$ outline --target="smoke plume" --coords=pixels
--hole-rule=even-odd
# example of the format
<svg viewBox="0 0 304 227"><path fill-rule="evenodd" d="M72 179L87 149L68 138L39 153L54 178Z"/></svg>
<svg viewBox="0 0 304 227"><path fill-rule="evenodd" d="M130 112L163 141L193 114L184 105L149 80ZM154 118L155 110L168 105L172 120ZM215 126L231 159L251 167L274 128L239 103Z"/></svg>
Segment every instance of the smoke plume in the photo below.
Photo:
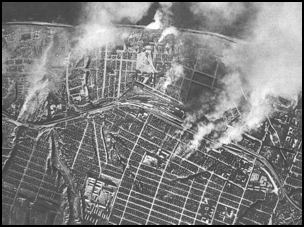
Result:
<svg viewBox="0 0 304 227"><path fill-rule="evenodd" d="M176 62L173 62L170 69L165 73L165 79L163 83L161 85L161 89L159 90L166 91L167 87L178 80L178 79L183 77L184 73L184 69L182 65Z"/></svg>
<svg viewBox="0 0 304 227"><path fill-rule="evenodd" d="M50 81L50 78L47 78L48 71L48 58L53 46L53 39L44 51L40 59L37 59L35 63L31 69L28 79L29 83L29 87L27 95L24 103L19 113L18 120L25 120L39 108L41 104L43 104L47 97L50 91L54 88L54 83ZM57 76L51 76L55 78Z"/></svg>
<svg viewBox="0 0 304 227"><path fill-rule="evenodd" d="M171 35L177 36L179 33L177 29L175 27L171 26L166 28L165 28L162 33L158 41L159 42L160 42L167 36L173 34Z"/></svg>
<svg viewBox="0 0 304 227"><path fill-rule="evenodd" d="M158 9L157 10L154 16L154 22L153 22L146 26L146 29L163 29L170 26L172 23L172 18L173 14L172 11L172 7L173 3L171 2L159 2L160 8Z"/></svg>
<svg viewBox="0 0 304 227"><path fill-rule="evenodd" d="M236 124L229 128L219 140L220 144L240 140L244 132L252 130L264 121L273 111L271 97L282 97L290 100L297 99L298 94L302 92L302 3L255 3L258 10L256 18L247 32L246 43L242 43L229 49L224 52L222 60L230 73L223 78L223 91L218 95L218 99L213 112L207 116L211 119L215 119L221 116L224 111L231 107L239 105L244 95L243 89L246 93L248 108L244 109L240 121ZM193 144L198 144L206 134L212 127L212 123L210 127L202 126L204 129L199 128L197 133L194 137ZM222 15L233 21L236 18L234 13L230 15L228 6L226 14ZM222 12L228 3L224 3L220 7L216 7L217 13Z"/></svg>
<svg viewBox="0 0 304 227"><path fill-rule="evenodd" d="M146 29L162 29L163 27L162 19L163 17L163 13L159 10L157 10L154 16L154 22L153 22L146 26Z"/></svg>
<svg viewBox="0 0 304 227"><path fill-rule="evenodd" d="M149 8L151 4L150 2L91 2L87 3L84 3L83 12L83 17L81 25L78 27L83 31L78 40L78 44L77 48L81 50L91 50L105 45L110 43L113 44L117 44L122 43L122 39L121 35L119 31L114 25L122 22L125 20L130 23L135 23L141 19L145 15Z"/></svg>
<svg viewBox="0 0 304 227"><path fill-rule="evenodd" d="M213 123L204 124L200 122L198 125L198 128L197 133L194 134L194 136L193 140L191 140L189 147L190 150L197 149L199 146L203 138L209 134L214 130L215 126Z"/></svg>
<svg viewBox="0 0 304 227"><path fill-rule="evenodd" d="M179 32L177 28L173 26L171 26L172 22L172 7L173 3L171 2L159 2L160 7L156 12L154 16L154 22L153 22L146 26L146 29L162 29L162 32L160 38L158 39L158 43L161 43L168 35L178 36ZM175 61L173 61L170 68L165 74L164 80L160 81L160 90L165 91L166 91L167 87L178 80L180 78L184 75L184 70L182 65Z"/></svg>

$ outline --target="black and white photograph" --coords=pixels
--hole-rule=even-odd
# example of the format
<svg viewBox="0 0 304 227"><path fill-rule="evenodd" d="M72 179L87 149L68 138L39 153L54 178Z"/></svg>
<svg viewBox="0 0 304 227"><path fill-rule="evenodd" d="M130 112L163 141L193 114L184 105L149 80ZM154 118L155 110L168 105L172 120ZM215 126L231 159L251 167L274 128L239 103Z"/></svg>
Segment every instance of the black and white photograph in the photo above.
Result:
<svg viewBox="0 0 304 227"><path fill-rule="evenodd" d="M2 2L2 225L302 225L302 2Z"/></svg>

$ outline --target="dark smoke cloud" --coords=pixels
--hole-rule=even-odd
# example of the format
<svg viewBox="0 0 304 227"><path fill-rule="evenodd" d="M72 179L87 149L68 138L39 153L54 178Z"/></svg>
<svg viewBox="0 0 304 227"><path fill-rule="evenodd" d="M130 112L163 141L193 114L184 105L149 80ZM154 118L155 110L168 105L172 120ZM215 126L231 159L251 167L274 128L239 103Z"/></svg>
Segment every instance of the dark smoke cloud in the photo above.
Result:
<svg viewBox="0 0 304 227"><path fill-rule="evenodd" d="M2 22L19 21L30 21L49 22L64 23L68 24L75 25L79 22L79 16L81 15L81 11L82 3L80 2L2 2Z"/></svg>
<svg viewBox="0 0 304 227"><path fill-rule="evenodd" d="M245 35L247 35L251 25L255 18L258 11L257 7L254 3L246 2L241 3L239 2L228 2L224 3L220 2L174 2L171 8L173 21L173 25L177 27L190 29L201 30L218 33L232 37L241 38Z"/></svg>

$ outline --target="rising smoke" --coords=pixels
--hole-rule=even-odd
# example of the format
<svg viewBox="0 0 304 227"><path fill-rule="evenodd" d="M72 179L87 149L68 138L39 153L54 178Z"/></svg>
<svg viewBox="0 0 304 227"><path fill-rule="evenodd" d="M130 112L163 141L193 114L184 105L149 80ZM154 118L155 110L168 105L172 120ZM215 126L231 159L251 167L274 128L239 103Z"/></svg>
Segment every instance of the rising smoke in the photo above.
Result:
<svg viewBox="0 0 304 227"><path fill-rule="evenodd" d="M149 8L152 3L148 2L90 2L88 3L84 3L82 21L79 27L82 31L82 34L78 38L78 44L77 48L81 50L92 50L96 48L104 46L107 44L121 44L123 41L123 36L115 24L120 23L126 19L129 24L133 24L140 20L147 12Z"/></svg>
<svg viewBox="0 0 304 227"><path fill-rule="evenodd" d="M258 10L256 17L247 33L246 43L235 46L225 51L222 59L228 69L233 72L224 77L224 87L215 106L215 110L207 116L212 119L214 119L220 116L227 108L239 105L244 93L242 89L246 92L248 107L242 114L242 118L234 127L230 127L219 139L219 144L240 140L244 132L249 131L253 129L263 122L273 112L272 103L270 97L283 97L287 99L296 99L298 94L302 92L302 3L255 3ZM194 138L193 144L197 145L210 130L210 125L205 129L199 128ZM217 16L222 11L222 7L227 9L227 14L223 14L223 18L230 19L230 9L226 2L212 10L218 10ZM235 20L235 14L231 14L231 21Z"/></svg>
<svg viewBox="0 0 304 227"><path fill-rule="evenodd" d="M244 132L252 129L261 123L268 116L272 114L272 104L269 98L279 96L292 100L296 99L302 89L302 3L261 3L255 26L253 28L253 36L248 38L248 44L238 49L232 50L227 55L225 61L230 65L238 64L242 70L246 80L249 94L248 101L252 107L244 114L242 121L232 130L233 138L229 132L223 140L226 142L236 138L240 138L240 134ZM232 58L228 57L229 54Z"/></svg>
<svg viewBox="0 0 304 227"><path fill-rule="evenodd" d="M150 7L151 3L133 2L107 2L97 3L92 2L83 4L83 15L79 26L76 30L81 29L82 33L76 35L77 46L74 47L75 55L82 55L89 51L107 44L117 44L123 40L123 38L118 30L114 25L114 23L118 23L125 19L127 19L130 23L134 23L142 18ZM29 87L27 95L18 117L19 120L25 120L44 104L50 92L56 90L56 82L61 76L51 72L49 66L51 63L51 57L55 48L53 39L46 48L41 57L37 59L35 63L30 70L30 75L28 79L29 83Z"/></svg>
<svg viewBox="0 0 304 227"><path fill-rule="evenodd" d="M176 28L172 26L165 28L162 33L158 41L159 42L163 41L163 39L167 36L173 34L171 35L178 36L179 32L178 32L177 28Z"/></svg>
<svg viewBox="0 0 304 227"><path fill-rule="evenodd" d="M199 123L197 131L191 144L192 149L197 147L203 138L218 127L213 121L218 118L228 109L239 105L245 95L249 106L243 111L242 118L234 127L230 128L219 139L219 143L228 143L233 140L239 140L244 132L251 130L261 123L264 119L272 113L272 104L268 97L275 96L280 96L293 100L302 90L302 3L253 3L249 5L245 3L189 3L193 14L198 18L204 18L207 22L207 28L224 26L233 30L236 24L247 14L251 19L246 28L246 33L242 34L246 42L224 51L222 60L230 71L222 80L223 90L216 98L208 97L209 104L205 101L199 110L187 115L184 127L189 129L202 115L206 115L211 121L210 123ZM83 32L78 38L78 44L76 49L85 50L91 50L111 43L116 44L122 41L123 37L114 25L124 20L135 23L141 19L149 9L151 3L133 2L129 3L125 2L106 2L104 3L85 3L82 21L80 27ZM35 80L30 80L36 84L36 89L31 89L19 116L23 118L26 111L31 111L28 103L37 95L37 91L46 91L41 94L40 99L44 99L49 87L48 81L44 79L46 58L51 47L46 50L43 58L37 65L37 70L34 66L33 73ZM172 7L173 3L160 3L160 8L155 15L154 22L147 26L148 29L164 29L159 42L169 34L178 35L177 29L171 26ZM168 71L164 87L173 82L183 74L181 67L174 65L174 70ZM212 103L212 111L210 112L210 103ZM169 73L175 71L179 73ZM209 108L208 113L205 111Z"/></svg>
<svg viewBox="0 0 304 227"><path fill-rule="evenodd" d="M160 90L165 91L166 91L167 87L175 82L180 78L182 78L184 74L184 70L183 66L179 63L177 62L173 62L171 65L170 69L166 71L163 83L162 82Z"/></svg>
<svg viewBox="0 0 304 227"><path fill-rule="evenodd" d="M146 29L164 29L170 27L171 23L172 25L172 20L173 14L172 9L173 3L171 2L159 2L159 7L156 12L154 16L153 22L146 26Z"/></svg>
<svg viewBox="0 0 304 227"><path fill-rule="evenodd" d="M159 10L157 10L154 16L154 22L153 22L146 26L146 29L162 29L163 27L162 19L164 14Z"/></svg>
<svg viewBox="0 0 304 227"><path fill-rule="evenodd" d="M35 112L37 108L40 108L40 105L44 103L50 91L53 90L54 83L53 83L47 78L48 70L48 59L54 43L52 39L42 54L41 58L37 59L33 66L32 65L28 80L29 82L29 87L27 95L18 117L18 120L25 120L29 116Z"/></svg>

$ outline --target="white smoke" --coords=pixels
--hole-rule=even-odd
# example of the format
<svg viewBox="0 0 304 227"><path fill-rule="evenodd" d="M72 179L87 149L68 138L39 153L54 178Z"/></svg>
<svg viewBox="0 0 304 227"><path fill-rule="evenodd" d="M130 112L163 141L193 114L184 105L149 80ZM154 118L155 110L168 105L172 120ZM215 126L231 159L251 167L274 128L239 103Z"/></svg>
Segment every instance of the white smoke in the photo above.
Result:
<svg viewBox="0 0 304 227"><path fill-rule="evenodd" d="M183 77L184 73L184 69L182 65L175 61L173 61L170 68L165 74L165 75L163 83L162 80L160 86L160 90L165 91L166 91L167 87L178 80L179 79ZM161 11L157 11L154 17L155 21L148 25L146 28L151 29L158 29L163 28L163 30L160 37L158 41L158 43L162 42L168 35L178 36L179 32L176 27L172 26L170 26L165 28L162 26L164 26L161 22L161 20L162 16L157 15L162 12ZM165 10L169 11L172 4L167 4L163 3L161 4L165 9Z"/></svg>
<svg viewBox="0 0 304 227"><path fill-rule="evenodd" d="M96 48L101 47L107 44L115 44L122 43L122 38L119 29L115 28L115 24L120 22L125 19L129 20L131 23L135 23L141 19L147 12L151 4L150 2L91 2L85 3L84 12L84 22L80 26L83 32L78 41L78 49L83 50L91 50Z"/></svg>
<svg viewBox="0 0 304 227"><path fill-rule="evenodd" d="M155 29L155 30L159 29L163 29L166 27L170 26L172 13L171 8L173 4L172 2L159 2L160 8L158 9L157 10L154 16L154 22L153 22L146 26L146 29Z"/></svg>
<svg viewBox="0 0 304 227"><path fill-rule="evenodd" d="M164 29L158 41L158 42L162 42L163 39L167 36L173 34L171 35L178 36L179 32L178 32L177 28L176 28L172 26L169 27Z"/></svg>
<svg viewBox="0 0 304 227"><path fill-rule="evenodd" d="M96 49L104 46L108 44L114 44L119 43L118 38L119 40L119 34L117 29L111 25L101 25L93 22L86 25L82 28L83 33L79 38L77 47L75 49L82 52L84 51L88 51Z"/></svg>
<svg viewBox="0 0 304 227"><path fill-rule="evenodd" d="M29 85L28 92L24 103L19 113L18 120L26 120L28 116L34 113L46 99L50 91L54 88L54 84L46 76L48 72L47 66L48 62L48 58L53 46L53 41L51 41L47 48L44 51L40 59L37 60L31 69L28 79Z"/></svg>
<svg viewBox="0 0 304 227"><path fill-rule="evenodd" d="M198 129L196 133L194 135L193 140L191 140L189 147L190 150L193 150L198 148L203 138L209 134L214 130L215 126L213 123L204 124L200 122L198 125Z"/></svg>
<svg viewBox="0 0 304 227"><path fill-rule="evenodd" d="M167 87L171 84L177 81L178 79L183 77L184 73L184 69L182 65L176 62L172 62L171 67L165 74L165 80L161 86L161 90L164 91L166 91Z"/></svg>
<svg viewBox="0 0 304 227"><path fill-rule="evenodd" d="M246 8L245 5L247 3L241 2L191 2L190 5L190 9L196 17L200 18L203 22L207 28L211 28L213 30L220 30L225 27L233 24L244 12Z"/></svg>
<svg viewBox="0 0 304 227"><path fill-rule="evenodd" d="M206 16L207 18L216 22L221 21L227 23L233 23L241 13L245 10L245 6L243 2L191 2L191 4L190 8L194 14L198 15L202 14Z"/></svg>
<svg viewBox="0 0 304 227"><path fill-rule="evenodd" d="M238 64L241 69L245 74L245 78L249 91L249 101L251 108L244 115L241 122L233 130L233 137L228 132L225 141L228 136L232 140L238 140L243 132L253 129L263 121L272 113L273 109L269 97L282 97L292 100L297 99L298 94L302 91L302 3L261 3L256 23L253 29L253 36L248 38L248 45L241 46L241 50L232 50L231 54L236 61L231 64Z"/></svg>
<svg viewBox="0 0 304 227"><path fill-rule="evenodd" d="M242 98L243 97L242 88L244 86L242 80L241 82L241 77L240 73L236 72L234 72L230 74L225 76L221 81L222 83L223 89L220 93L217 98L217 104L215 105L215 109L211 113L205 114L207 118L211 120L215 120L221 117L224 113L226 111L229 109L235 108Z"/></svg>
<svg viewBox="0 0 304 227"><path fill-rule="evenodd" d="M115 44L122 42L123 38L124 38L114 24L117 23L126 18L133 23L139 20L144 16L151 4L152 3L134 2L106 2L98 3L93 2L89 3L85 3L84 12L86 16L85 21L77 28L82 30L82 34L78 38L78 44L74 50L76 56L84 54L86 52L110 43ZM55 90L56 75L50 75L51 73L47 66L48 66L53 45L53 39L48 47L47 47L42 56L31 69L30 75L28 79L29 83L29 90L19 114L18 119L21 120L25 120L35 112L40 105L44 104L50 91Z"/></svg>
<svg viewBox="0 0 304 227"><path fill-rule="evenodd" d="M298 94L302 92L302 3L289 3L255 3L258 10L256 19L248 32L246 43L235 46L225 52L222 60L225 64L234 73L228 74L222 82L224 82L224 91L219 95L220 99L215 107L215 111L209 115L217 119L227 108L239 104L243 94L242 87L248 95L249 108L245 110L240 121L234 126L229 128L224 135L219 140L220 143L227 143L240 140L243 133L255 128L269 116L273 111L272 103L270 97L283 97L291 100L297 98ZM209 127L201 126L205 129L198 129L197 135L193 136L200 142L202 135L209 131ZM227 15L223 14L223 16L234 20L234 13L230 18L228 13L231 8L227 7ZM226 7L220 7L219 13Z"/></svg>
<svg viewBox="0 0 304 227"><path fill-rule="evenodd" d="M162 19L163 17L163 13L159 10L157 10L154 16L154 22L153 22L146 26L146 29L154 29L152 30L162 29L163 27Z"/></svg>
<svg viewBox="0 0 304 227"><path fill-rule="evenodd" d="M195 121L198 119L198 115L202 114L201 113L197 113L200 111L194 113L190 113L186 112L186 116L184 120L182 125L183 129L182 133L185 132L185 131L190 129Z"/></svg>
<svg viewBox="0 0 304 227"><path fill-rule="evenodd" d="M154 18L154 22L151 23L146 26L146 29L153 29L157 30L158 29L162 29L163 27L163 25L161 21L163 16L163 13L159 10L157 10L155 14L153 20Z"/></svg>

